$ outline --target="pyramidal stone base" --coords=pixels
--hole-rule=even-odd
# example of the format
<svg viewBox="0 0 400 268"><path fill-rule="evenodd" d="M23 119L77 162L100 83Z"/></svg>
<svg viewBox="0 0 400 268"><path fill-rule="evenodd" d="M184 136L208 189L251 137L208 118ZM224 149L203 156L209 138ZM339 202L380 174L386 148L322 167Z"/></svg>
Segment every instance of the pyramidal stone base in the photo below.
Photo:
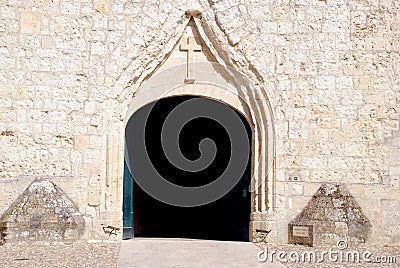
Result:
<svg viewBox="0 0 400 268"><path fill-rule="evenodd" d="M371 226L370 222L362 212L360 207L352 195L346 189L344 185L330 184L323 184L313 196L301 213L289 223L288 230L289 243L296 244L302 244L310 246L325 246L340 245L340 247L360 244L365 242L368 236Z"/></svg>
<svg viewBox="0 0 400 268"><path fill-rule="evenodd" d="M57 241L64 242L79 240L84 231L84 219L76 206L58 186L46 179L35 179L28 187L11 205L5 212L0 219L0 243L11 242L31 242L40 241L53 242Z"/></svg>

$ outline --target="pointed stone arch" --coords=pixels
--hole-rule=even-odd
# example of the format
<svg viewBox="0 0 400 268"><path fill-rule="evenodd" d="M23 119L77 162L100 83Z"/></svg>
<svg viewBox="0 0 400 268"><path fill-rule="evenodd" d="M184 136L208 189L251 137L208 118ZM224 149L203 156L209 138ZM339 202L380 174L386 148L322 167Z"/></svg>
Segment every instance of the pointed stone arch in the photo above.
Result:
<svg viewBox="0 0 400 268"><path fill-rule="evenodd" d="M225 59L226 55L222 56L212 37L212 32L201 17L201 12L187 12L184 21L176 27L180 34L175 34L150 65L136 70L134 65L129 65L113 86L118 89L116 98L127 108L124 126L136 110L147 104L164 97L184 95L195 95L215 99L228 105L243 114L251 125L253 134L252 155L253 190L252 197L252 219L251 228L256 229L264 228L269 230L274 219L275 197L275 148L273 116L272 108L267 93L253 83L243 74L230 66ZM178 49L180 40L187 32L188 27L194 28L198 33L196 37L204 48L204 55L202 63L190 63L186 64L202 70L196 75L194 83L185 83L185 64L178 64L174 66L169 59L173 58L174 54ZM122 178L124 146L124 137L118 136L113 144L117 146L110 149L109 155L114 158L108 163L108 169L114 170L114 177L119 171L118 182L118 195L117 202L122 203ZM116 169L110 165L119 165ZM119 157L113 157L116 153Z"/></svg>

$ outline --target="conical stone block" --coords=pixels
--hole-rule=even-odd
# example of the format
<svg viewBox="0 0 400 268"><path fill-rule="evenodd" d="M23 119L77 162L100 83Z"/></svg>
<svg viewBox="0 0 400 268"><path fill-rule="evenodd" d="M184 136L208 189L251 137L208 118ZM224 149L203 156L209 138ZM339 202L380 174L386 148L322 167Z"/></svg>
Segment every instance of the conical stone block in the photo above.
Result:
<svg viewBox="0 0 400 268"><path fill-rule="evenodd" d="M39 241L45 241L49 242L56 241L74 241L79 239L82 235L84 231L84 219L77 207L73 202L60 188L50 181L46 179L35 179L28 187L11 205L5 212L0 219L0 241L4 242Z"/></svg>

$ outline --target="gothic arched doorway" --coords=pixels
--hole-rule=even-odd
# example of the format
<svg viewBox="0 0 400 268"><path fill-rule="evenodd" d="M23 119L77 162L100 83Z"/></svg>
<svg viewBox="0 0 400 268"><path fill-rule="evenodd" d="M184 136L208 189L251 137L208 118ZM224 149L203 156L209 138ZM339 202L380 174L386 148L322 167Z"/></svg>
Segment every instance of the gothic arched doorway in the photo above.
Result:
<svg viewBox="0 0 400 268"><path fill-rule="evenodd" d="M238 182L227 194L211 203L193 207L182 207L167 204L156 199L143 190L132 178L131 171L142 168L133 162L125 161L124 182L124 238L129 238L134 236L149 237L172 237L223 240L242 241L249 241L249 227L251 208L251 195L249 188L251 177L251 151L250 151L243 175ZM146 123L145 142L148 155L160 175L171 183L185 187L195 187L209 184L216 178L222 174L228 163L231 155L231 146L229 137L223 127L215 121L208 118L197 118L187 123L181 130L179 137L179 148L184 156L193 161L200 157L199 144L203 139L208 138L215 142L217 152L214 159L210 165L198 172L187 172L178 169L172 165L164 154L160 136L162 127L168 115L179 105L189 100L200 97L185 95L165 98L144 106L135 112L129 120L126 126L126 139L135 139L135 134L144 131L136 124L137 120L149 105L153 105ZM244 127L248 138L242 142L251 145L252 133L249 124L241 113L236 113ZM141 157L142 152L136 152L134 147L128 147L130 157ZM208 98L207 101L218 102ZM220 105L226 105L219 102Z"/></svg>

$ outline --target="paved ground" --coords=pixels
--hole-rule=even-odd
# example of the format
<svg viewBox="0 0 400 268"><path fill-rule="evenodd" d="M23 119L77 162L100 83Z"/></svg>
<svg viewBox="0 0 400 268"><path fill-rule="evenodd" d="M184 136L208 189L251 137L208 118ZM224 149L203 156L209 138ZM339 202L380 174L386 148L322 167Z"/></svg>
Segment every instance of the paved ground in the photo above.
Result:
<svg viewBox="0 0 400 268"><path fill-rule="evenodd" d="M16 267L31 268L50 268L61 267L70 268L77 267L81 268L86 267L108 267L106 268L116 267L118 259L120 247L120 243L114 243L88 243L68 245L62 244L55 244L46 246L42 245L28 244L7 244L0 246L0 268L11 268Z"/></svg>
<svg viewBox="0 0 400 268"><path fill-rule="evenodd" d="M265 263L259 262L257 256L260 251L254 244L250 243L179 239L145 239L138 238L119 242L84 243L71 245L61 244L44 245L26 244L7 244L0 246L0 268L7 267L32 267L36 268L59 267L77 268L90 267L102 267L113 268L118 266L123 268L130 267L204 267L208 268L217 267L284 267L277 259L277 253L274 253L274 261L271 265L271 257L273 252L285 252L284 258L300 256L305 252L315 252L316 259L320 258L322 252L334 250L338 253L338 248L314 248L292 245L264 245L263 248L267 249L268 259ZM283 265L289 268L300 267L325 267L329 268L346 267L400 267L400 247L378 247L370 246L366 248L347 248L341 252L344 257L348 251L356 250L361 253L370 251L372 262L377 257L384 257L387 263L388 255L397 258L396 263L386 264L375 262L368 263L362 262L357 263L341 261L333 256L333 260L329 261L329 256L325 255L324 262L310 263L299 260L299 262L289 261Z"/></svg>
<svg viewBox="0 0 400 268"><path fill-rule="evenodd" d="M117 266L122 268L135 267L205 267L209 268L216 267L282 267L295 268L302 267L323 267L328 268L349 267L400 267L400 247L391 247L347 248L339 251L336 247L328 248L321 247L315 248L296 245L259 245L262 249L266 250L268 258L265 262L259 262L258 257L263 258L267 255L262 255L258 256L260 249L255 245L247 242L232 242L179 239L137 239L127 240L122 242L120 256ZM356 262L351 259L347 262L346 257L348 252L360 252L360 261ZM370 263L362 260L363 252L371 252L369 256ZM388 263L387 256L392 256L396 258L396 263ZM282 255L283 265L278 259L279 251L287 255ZM375 257L382 257L380 263L375 261ZM311 253L315 254L313 259L310 259ZM331 251L331 255L325 254ZM302 259L304 255L306 259Z"/></svg>
<svg viewBox="0 0 400 268"><path fill-rule="evenodd" d="M272 265L269 263L262 263L258 261L257 255L260 250L253 244L249 242L229 242L205 240L173 239L145 239L135 238L137 239L126 240L122 242L118 267L124 268L133 267L200 267L260 267L285 267L277 263Z"/></svg>

